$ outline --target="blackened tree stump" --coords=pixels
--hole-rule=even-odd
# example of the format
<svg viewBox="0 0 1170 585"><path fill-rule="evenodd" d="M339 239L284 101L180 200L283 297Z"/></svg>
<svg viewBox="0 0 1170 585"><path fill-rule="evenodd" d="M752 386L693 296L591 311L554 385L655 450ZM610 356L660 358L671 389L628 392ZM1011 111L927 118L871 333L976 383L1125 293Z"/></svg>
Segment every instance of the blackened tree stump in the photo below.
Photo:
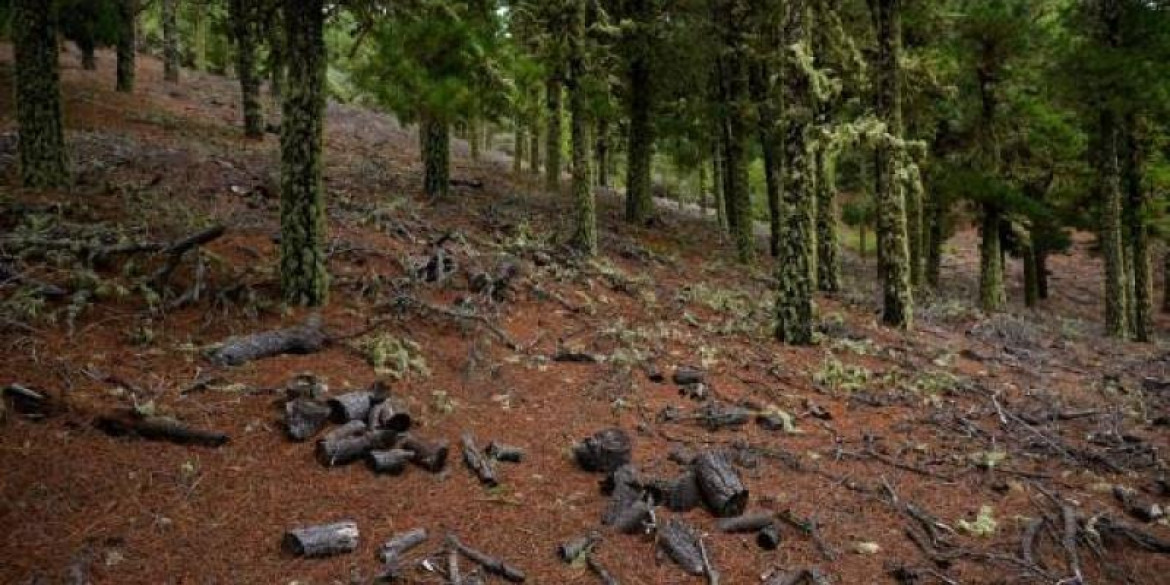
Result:
<svg viewBox="0 0 1170 585"><path fill-rule="evenodd" d="M281 548L290 554L312 558L331 556L351 552L357 548L359 537L359 531L356 523L352 521L341 521L336 523L298 528L289 531L284 535Z"/></svg>
<svg viewBox="0 0 1170 585"><path fill-rule="evenodd" d="M329 399L327 403L332 411L332 421L338 424L343 424L352 421L366 421L373 404L373 394L368 391L353 391Z"/></svg>
<svg viewBox="0 0 1170 585"><path fill-rule="evenodd" d="M655 501L673 511L678 512L688 511L702 505L703 501L694 472L689 471L674 479L661 479L650 482L649 489Z"/></svg>
<svg viewBox="0 0 1170 585"><path fill-rule="evenodd" d="M398 433L403 433L409 430L412 424L412 418L408 412L404 403L394 397L387 397L379 402L375 394L372 400L376 403L370 408L367 420L368 426L373 429L391 430Z"/></svg>
<svg viewBox="0 0 1170 585"><path fill-rule="evenodd" d="M616 428L610 428L598 432L574 446L573 453L578 464L586 471L609 473L630 462L631 458L632 444L631 438L624 430Z"/></svg>
<svg viewBox="0 0 1170 585"><path fill-rule="evenodd" d="M709 451L701 454L696 458L693 467L704 502L714 515L721 517L740 516L746 507L750 494L735 469L723 454L713 451Z"/></svg>

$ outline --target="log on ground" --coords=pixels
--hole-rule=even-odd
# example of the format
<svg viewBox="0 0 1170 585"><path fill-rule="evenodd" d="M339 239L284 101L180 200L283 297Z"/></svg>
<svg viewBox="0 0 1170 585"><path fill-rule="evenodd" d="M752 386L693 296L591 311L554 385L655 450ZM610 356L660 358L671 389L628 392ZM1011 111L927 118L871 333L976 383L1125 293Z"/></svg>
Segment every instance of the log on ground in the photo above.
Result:
<svg viewBox="0 0 1170 585"><path fill-rule="evenodd" d="M243 336L233 337L224 342L222 346L211 354L210 359L215 364L225 366L234 366L269 357L285 354L306 354L318 352L324 347L327 337L322 329L319 317L311 317L305 324Z"/></svg>
<svg viewBox="0 0 1170 585"><path fill-rule="evenodd" d="M449 447L447 440L441 440L433 442L417 437L408 435L401 441L400 448L413 452L412 462L422 468L430 472L435 473L442 471L446 463Z"/></svg>
<svg viewBox="0 0 1170 585"><path fill-rule="evenodd" d="M632 443L630 436L623 430L618 428L609 428L598 432L574 446L573 451L575 459L580 466L587 471L602 472L611 472L624 465L629 463L631 459Z"/></svg>
<svg viewBox="0 0 1170 585"><path fill-rule="evenodd" d="M700 549L698 537L693 528L680 520L672 518L660 526L658 533L658 545L667 555L685 571L692 575L703 575L705 571L702 552Z"/></svg>
<svg viewBox="0 0 1170 585"><path fill-rule="evenodd" d="M749 494L738 473L723 454L713 451L708 451L699 455L694 462L694 468L703 500L712 513L720 517L730 517L742 514L748 502Z"/></svg>
<svg viewBox="0 0 1170 585"><path fill-rule="evenodd" d="M327 405L307 398L298 398L285 403L285 424L288 436L295 441L304 441L316 435L325 425L329 419L331 410Z"/></svg>
<svg viewBox="0 0 1170 585"><path fill-rule="evenodd" d="M111 436L120 436L139 437L144 439L168 441L179 444L218 447L229 441L229 436L221 432L190 427L172 418L159 416L140 417L130 413L99 416L94 423L95 427Z"/></svg>
<svg viewBox="0 0 1170 585"><path fill-rule="evenodd" d="M313 558L329 556L351 552L357 548L359 537L359 531L356 523L348 520L329 524L296 528L287 532L284 536L282 542L282 549L293 555Z"/></svg>
<svg viewBox="0 0 1170 585"><path fill-rule="evenodd" d="M466 465L484 486L495 487L499 484L492 461L482 453L476 445L474 437L469 433L463 433L461 437L461 446L463 458Z"/></svg>

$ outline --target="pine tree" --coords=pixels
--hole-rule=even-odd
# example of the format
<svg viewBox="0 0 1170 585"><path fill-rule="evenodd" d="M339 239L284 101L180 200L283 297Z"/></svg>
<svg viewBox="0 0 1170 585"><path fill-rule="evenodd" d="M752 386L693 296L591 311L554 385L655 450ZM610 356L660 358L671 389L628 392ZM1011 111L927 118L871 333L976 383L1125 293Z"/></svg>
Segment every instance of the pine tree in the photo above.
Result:
<svg viewBox="0 0 1170 585"><path fill-rule="evenodd" d="M257 0L229 0L230 27L236 47L236 65L241 91L241 98L245 135L251 138L259 138L263 136L264 128L264 117L260 102L260 81L256 69L256 30L258 21Z"/></svg>
<svg viewBox="0 0 1170 585"><path fill-rule="evenodd" d="M910 266L904 197L896 176L899 153L894 146L883 141L876 146L874 169L877 205L878 270L883 292L882 320L886 325L907 329L913 325L913 306L910 278ZM898 137L901 132L901 92L898 69L901 40L901 0L869 0L878 43L875 67L875 112L886 124L890 134Z"/></svg>
<svg viewBox="0 0 1170 585"><path fill-rule="evenodd" d="M129 93L134 91L136 71L137 20L139 11L138 0L118 0L119 28L117 40L116 89L120 92Z"/></svg>
<svg viewBox="0 0 1170 585"><path fill-rule="evenodd" d="M651 120L653 104L653 63L651 30L654 17L650 0L631 0L629 4L629 16L632 26L629 42L628 85L628 115L629 119L627 145L628 153L626 211L626 220L632 223L644 224L655 214L652 189L652 163L655 139L654 126Z"/></svg>
<svg viewBox="0 0 1170 585"><path fill-rule="evenodd" d="M56 7L38 0L13 0L11 17L15 64L14 78L21 182L25 188L50 188L67 186L69 180L59 76Z"/></svg>
<svg viewBox="0 0 1170 585"><path fill-rule="evenodd" d="M324 241L326 234L325 204L322 183L322 156L325 102L325 79L326 57L324 38L324 0L283 0L283 10L289 60L288 77L289 86L284 95L281 131L281 258L280 268L282 295L287 303L315 306L325 304L328 294L328 279Z"/></svg>
<svg viewBox="0 0 1170 585"><path fill-rule="evenodd" d="M598 245L595 204L591 182L588 98L586 94L585 0L570 0L569 45L568 73L571 117L573 215L574 219L574 231L570 240L574 248L587 255L596 255Z"/></svg>
<svg viewBox="0 0 1170 585"><path fill-rule="evenodd" d="M546 111L545 176L545 189L552 193L559 192L562 169L563 113L562 101L563 93L563 85L559 70L550 74L546 82L545 92L546 102Z"/></svg>
<svg viewBox="0 0 1170 585"><path fill-rule="evenodd" d="M180 46L178 24L178 0L161 0L164 47L164 80L173 83L178 83L180 75Z"/></svg>
<svg viewBox="0 0 1170 585"><path fill-rule="evenodd" d="M749 138L752 133L753 107L749 89L749 73L747 69L747 20L749 9L746 0L714 0L715 22L723 47L722 54L717 60L717 72L723 103L721 111L722 133L724 144L724 201L727 218L738 261L742 263L751 263L755 256L755 235L749 184Z"/></svg>

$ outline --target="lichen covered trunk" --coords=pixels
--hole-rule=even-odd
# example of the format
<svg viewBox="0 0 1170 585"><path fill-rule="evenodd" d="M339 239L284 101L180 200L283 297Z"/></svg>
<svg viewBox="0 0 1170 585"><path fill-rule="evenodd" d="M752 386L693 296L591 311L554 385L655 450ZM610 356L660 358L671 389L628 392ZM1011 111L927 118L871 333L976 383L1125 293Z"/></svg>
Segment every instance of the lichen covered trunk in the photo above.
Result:
<svg viewBox="0 0 1170 585"><path fill-rule="evenodd" d="M816 216L817 234L816 238L817 254L816 269L818 289L825 292L838 292L840 288L840 275L838 217L836 202L836 174L835 165L831 155L819 148L816 157Z"/></svg>
<svg viewBox="0 0 1170 585"><path fill-rule="evenodd" d="M594 139L595 144L596 178L596 186L603 188L608 188L610 183L609 172L609 121L603 118L597 121L596 128L596 135Z"/></svg>
<svg viewBox="0 0 1170 585"><path fill-rule="evenodd" d="M584 46L585 38L585 0L574 0L572 7L569 66L570 86L573 215L573 232L570 242L573 248L586 255L596 255L598 244L594 193L591 184L589 119L585 80Z"/></svg>
<svg viewBox="0 0 1170 585"><path fill-rule="evenodd" d="M980 259L980 306L984 311L991 312L1002 310L1006 302L1004 279L1003 252L1001 243L1000 226L1002 219L1001 210L994 204L984 203L982 212Z"/></svg>
<svg viewBox="0 0 1170 585"><path fill-rule="evenodd" d="M328 280L324 242L326 234L325 206L322 182L322 154L325 104L325 76L326 56L324 40L324 0L283 0L283 6L289 55L288 86L284 96L281 130L281 259L280 270L282 295L287 303L314 306L324 304L328 295Z"/></svg>
<svg viewBox="0 0 1170 585"><path fill-rule="evenodd" d="M913 325L913 307L910 276L910 258L908 245L904 196L896 177L899 153L890 144L879 144L875 149L875 176L877 209L878 271L883 293L882 320L886 325L907 329ZM878 44L876 63L876 112L895 136L901 135L901 92L898 67L901 43L900 0L874 0L873 5Z"/></svg>
<svg viewBox="0 0 1170 585"><path fill-rule="evenodd" d="M761 146L765 175L765 185L769 214L769 249L772 257L779 257L781 244L781 193L783 189L784 173L782 157L777 156L775 139L772 131L762 129L760 133ZM769 128L776 122L762 115L762 125Z"/></svg>
<svg viewBox="0 0 1170 585"><path fill-rule="evenodd" d="M138 0L118 0L118 30L116 50L117 59L116 68L116 89L120 92L128 93L134 90L136 70L137 17L138 9Z"/></svg>
<svg viewBox="0 0 1170 585"><path fill-rule="evenodd" d="M434 198L446 196L449 190L450 178L450 125L436 117L424 117L420 126L422 153L424 168L424 192L430 197Z"/></svg>
<svg viewBox="0 0 1170 585"><path fill-rule="evenodd" d="M512 169L513 175L519 177L523 171L523 162L527 139L526 134L526 130L519 118L514 123L512 163Z"/></svg>
<svg viewBox="0 0 1170 585"><path fill-rule="evenodd" d="M554 74L546 82L547 131L545 151L545 186L548 191L554 193L560 190L561 162L563 132L562 123L562 81Z"/></svg>
<svg viewBox="0 0 1170 585"><path fill-rule="evenodd" d="M12 29L15 63L15 92L21 184L27 188L49 188L66 186L69 180L59 76L56 9L38 0L14 0L12 7Z"/></svg>
<svg viewBox="0 0 1170 585"><path fill-rule="evenodd" d="M543 137L543 126L541 117L538 110L532 117L530 126L529 147L528 151L529 161L529 170L534 175L539 176L542 167L541 148L541 144Z"/></svg>
<svg viewBox="0 0 1170 585"><path fill-rule="evenodd" d="M1024 294L1026 307L1033 308L1037 305L1039 298L1038 270L1035 251L1030 238L1022 246L1021 252L1024 271Z"/></svg>
<svg viewBox="0 0 1170 585"><path fill-rule="evenodd" d="M1153 325L1153 302L1152 277L1149 253L1149 229L1146 223L1147 204L1143 181L1145 149L1143 142L1144 126L1137 116L1128 116L1126 122L1125 189L1126 193L1125 212L1125 236L1132 282L1131 313L1131 330L1134 340L1142 342L1150 341Z"/></svg>
<svg viewBox="0 0 1170 585"><path fill-rule="evenodd" d="M1105 264L1104 294L1105 300L1105 327L1107 335L1117 338L1126 338L1130 332L1125 290L1126 275L1122 233L1122 199L1118 147L1118 126L1116 113L1106 108L1099 115L1100 180L1101 208L1101 226L1099 236Z"/></svg>
<svg viewBox="0 0 1170 585"><path fill-rule="evenodd" d="M180 78L180 50L177 11L178 0L161 0L164 53L164 80L176 84Z"/></svg>
<svg viewBox="0 0 1170 585"><path fill-rule="evenodd" d="M264 122L260 99L260 80L256 71L256 16L253 4L248 0L230 0L232 35L236 44L236 63L241 92L241 101L244 123L245 135L254 138L262 137Z"/></svg>
<svg viewBox="0 0 1170 585"><path fill-rule="evenodd" d="M724 176L725 174L722 141L717 137L713 142L713 150L712 165L713 183L712 187L713 199L712 203L715 209L717 222L717 226L721 234L727 231L728 226L725 212L724 195Z"/></svg>

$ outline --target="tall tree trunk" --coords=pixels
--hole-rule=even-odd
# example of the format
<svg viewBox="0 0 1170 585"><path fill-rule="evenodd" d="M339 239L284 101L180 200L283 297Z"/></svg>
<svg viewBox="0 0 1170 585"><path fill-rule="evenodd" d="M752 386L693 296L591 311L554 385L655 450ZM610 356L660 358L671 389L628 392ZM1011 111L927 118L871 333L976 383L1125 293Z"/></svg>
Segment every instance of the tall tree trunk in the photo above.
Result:
<svg viewBox="0 0 1170 585"><path fill-rule="evenodd" d="M698 183L699 199L698 204L701 217L705 217L709 204L709 194L707 190L706 167L705 161L701 160L698 166Z"/></svg>
<svg viewBox="0 0 1170 585"><path fill-rule="evenodd" d="M1048 252L1042 244L1034 244L1034 251L1036 263L1037 277L1037 295L1040 300L1045 300L1049 298L1049 278L1050 274L1048 270L1047 263Z"/></svg>
<svg viewBox="0 0 1170 585"><path fill-rule="evenodd" d="M598 187L605 188L609 188L609 153L610 149L609 144L609 123L607 119L602 118L597 121L596 128L595 144L596 162L596 182Z"/></svg>
<svg viewBox="0 0 1170 585"><path fill-rule="evenodd" d="M1000 231L1002 214L999 208L994 204L984 203L982 211L981 242L980 250L981 254L980 275L980 306L984 311L993 312L1001 310L1006 303L1004 283L1004 276L1003 253Z"/></svg>
<svg viewBox="0 0 1170 585"><path fill-rule="evenodd" d="M78 32L78 36L76 43L81 54L81 64L83 69L90 71L96 70L96 59L95 55L96 43L94 27L95 25L92 21L84 23ZM87 10L83 18L91 19L94 18L92 11Z"/></svg>
<svg viewBox="0 0 1170 585"><path fill-rule="evenodd" d="M782 342L795 345L810 345L813 340L813 308L814 272L813 263L816 253L812 238L815 227L816 161L810 156L809 141L815 99L809 81L804 72L793 66L786 66L782 77L784 81L784 184L782 205L785 212L785 228L780 243L777 274L776 338ZM808 0L790 0L788 21L785 26L785 45L791 45L806 42L810 37L811 15Z"/></svg>
<svg viewBox="0 0 1170 585"><path fill-rule="evenodd" d="M551 193L556 193L560 191L561 161L561 154L563 134L562 123L562 82L555 73L546 82L547 126L547 135L545 153L545 187Z"/></svg>
<svg viewBox="0 0 1170 585"><path fill-rule="evenodd" d="M424 165L424 192L431 198L445 197L448 193L450 180L450 129L449 124L433 116L424 116L420 126L422 154Z"/></svg>
<svg viewBox="0 0 1170 585"><path fill-rule="evenodd" d="M116 76L116 89L120 92L128 93L133 91L135 83L138 0L118 0L118 36L116 50L117 55Z"/></svg>
<svg viewBox="0 0 1170 585"><path fill-rule="evenodd" d="M178 25L178 0L162 0L162 23L164 42L164 80L173 83L179 82L181 53Z"/></svg>
<svg viewBox="0 0 1170 585"><path fill-rule="evenodd" d="M913 306L910 278L910 266L904 198L897 181L898 155L890 144L879 144L876 149L875 168L877 211L878 271L883 290L882 320L886 325L907 329L913 325ZM876 114L885 121L890 132L896 136L901 134L901 92L898 67L901 44L901 0L875 0L871 2L878 42L878 51L876 67Z"/></svg>
<svg viewBox="0 0 1170 585"><path fill-rule="evenodd" d="M208 67L207 52L207 41L208 17L202 4L188 3L192 25L191 55L192 67L198 71L207 71ZM283 36L283 30L280 35Z"/></svg>
<svg viewBox="0 0 1170 585"><path fill-rule="evenodd" d="M928 206L928 236L925 273L926 283L933 289L938 289L940 285L942 248L944 243L945 211L941 196L936 189L931 189L930 202Z"/></svg>
<svg viewBox="0 0 1170 585"><path fill-rule="evenodd" d="M512 156L513 162L512 170L514 176L519 177L523 171L523 163L527 138L526 135L526 130L522 123L520 116L517 116L514 123L514 139L513 152Z"/></svg>
<svg viewBox="0 0 1170 585"><path fill-rule="evenodd" d="M531 174L539 176L542 168L541 149L541 143L544 137L542 119L540 112L540 108L536 108L531 119L530 132L530 141L528 153L530 161L529 168Z"/></svg>
<svg viewBox="0 0 1170 585"><path fill-rule="evenodd" d="M468 124L468 132L467 141L470 151L470 156L473 161L478 161L481 157L481 128L479 120L473 119Z"/></svg>
<svg viewBox="0 0 1170 585"><path fill-rule="evenodd" d="M284 97L281 130L281 285L283 298L290 304L321 305L326 301L328 294L328 279L324 241L326 234L325 205L322 184L322 156L325 103L325 81L326 53L324 39L324 0L283 0L283 4L289 62L288 78L289 84Z"/></svg>
<svg viewBox="0 0 1170 585"><path fill-rule="evenodd" d="M1150 341L1153 323L1153 291L1149 252L1149 230L1146 224L1146 198L1142 182L1144 161L1143 129L1141 120L1135 115L1127 116L1125 127L1126 141L1124 172L1126 196L1125 215L1126 228L1125 233L1132 274L1131 322L1133 338L1141 343Z"/></svg>
<svg viewBox="0 0 1170 585"><path fill-rule="evenodd" d="M1103 199L1100 236L1105 263L1105 281L1104 285L1105 307L1105 327L1108 335L1117 338L1127 338L1130 332L1124 282L1126 275L1122 236L1122 198L1119 167L1117 115L1107 108L1100 112L1099 143L1102 150L1100 158L1100 192Z"/></svg>
<svg viewBox="0 0 1170 585"><path fill-rule="evenodd" d="M907 242L909 250L910 270L910 279L912 287L920 287L924 281L924 268L925 264L923 251L925 246L924 213L924 204L920 190L907 187L903 189L906 206L907 226Z"/></svg>
<svg viewBox="0 0 1170 585"><path fill-rule="evenodd" d="M1035 251L1032 241L1032 235L1030 234L1029 239L1023 246L1021 251L1024 270L1024 283L1025 303L1026 307L1033 308L1038 304L1039 294L1038 270Z"/></svg>
<svg viewBox="0 0 1170 585"><path fill-rule="evenodd" d="M723 58L718 59L720 85L724 95L724 133L726 153L725 198L729 226L739 262L747 264L755 259L755 239L748 179L749 153L749 140L753 129L749 120L752 109L747 58L747 33L743 18L748 11L735 0L724 0L718 13L725 49Z"/></svg>
<svg viewBox="0 0 1170 585"><path fill-rule="evenodd" d="M286 41L283 32L282 17L279 10L273 10L270 16L267 38L269 47L268 60L269 94L274 102L279 103L285 84L286 61L285 48Z"/></svg>
<svg viewBox="0 0 1170 585"><path fill-rule="evenodd" d="M63 187L69 183L69 179L60 88L57 35L57 10L53 4L37 0L12 0L11 31L14 45L15 69L14 79L21 185L32 189Z"/></svg>
<svg viewBox="0 0 1170 585"><path fill-rule="evenodd" d="M257 21L254 3L249 0L230 0L230 11L231 29L236 45L237 70L240 84L245 135L252 138L262 137L264 122L260 99L260 81L255 70L255 32Z"/></svg>
<svg viewBox="0 0 1170 585"><path fill-rule="evenodd" d="M653 103L652 69L648 28L652 25L651 0L630 0L630 16L635 28L633 54L629 66L629 120L627 146L626 219L629 223L644 224L650 220L655 213L652 188L652 161L655 137L651 119Z"/></svg>
<svg viewBox="0 0 1170 585"><path fill-rule="evenodd" d="M816 153L816 211L817 235L816 239L817 251L816 270L819 290L826 292L838 292L840 288L840 278L838 216L836 202L836 170L832 155L820 147Z"/></svg>
<svg viewBox="0 0 1170 585"><path fill-rule="evenodd" d="M727 229L727 221L725 212L724 195L724 181L725 173L723 141L718 135L713 141L712 171L713 177L712 193L713 195L713 205L716 211L717 227L720 234L725 233Z"/></svg>
<svg viewBox="0 0 1170 585"><path fill-rule="evenodd" d="M572 164L572 185L574 212L574 231L570 241L575 249L589 256L596 254L598 245L594 192L591 186L590 149L588 102L585 87L585 0L574 0L571 9L569 62Z"/></svg>
<svg viewBox="0 0 1170 585"><path fill-rule="evenodd" d="M762 128L760 132L760 138L765 175L765 184L769 213L769 244L770 254L774 257L780 256L782 226L781 193L783 189L785 161L783 155L777 157L776 139L773 132ZM762 110L761 115L761 125L770 128L776 123L772 117L763 115Z"/></svg>

